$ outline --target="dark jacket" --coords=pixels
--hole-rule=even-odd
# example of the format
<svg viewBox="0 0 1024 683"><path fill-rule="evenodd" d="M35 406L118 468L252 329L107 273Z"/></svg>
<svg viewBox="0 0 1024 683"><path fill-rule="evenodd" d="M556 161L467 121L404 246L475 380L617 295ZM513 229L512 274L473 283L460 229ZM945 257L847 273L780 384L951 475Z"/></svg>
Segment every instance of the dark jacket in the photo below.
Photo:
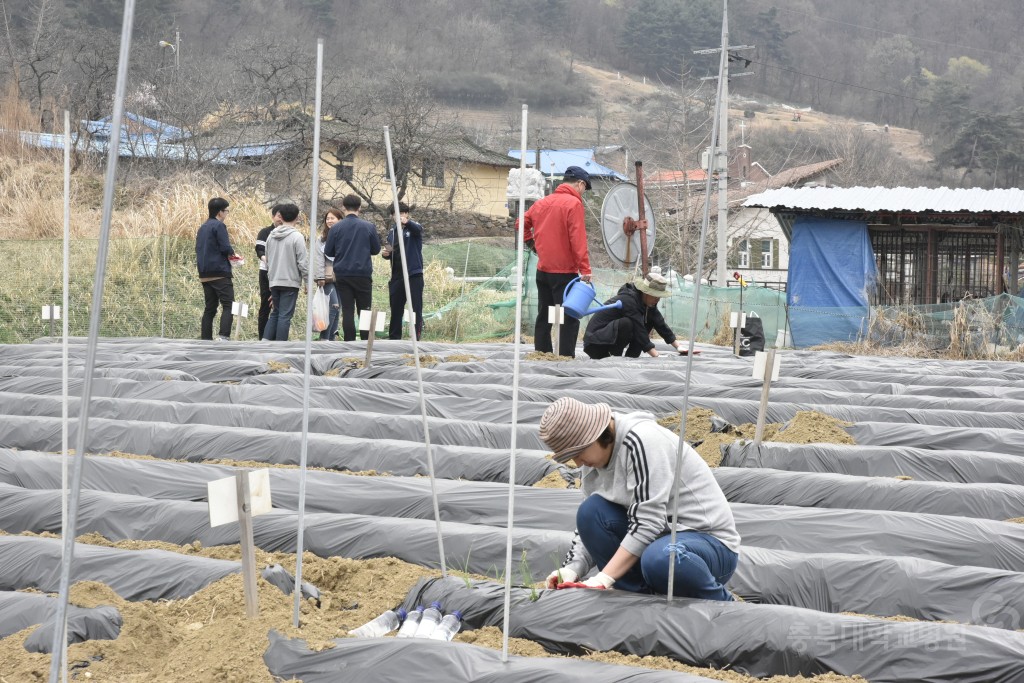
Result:
<svg viewBox="0 0 1024 683"><path fill-rule="evenodd" d="M380 239L373 224L350 213L342 220L334 224L329 232L324 251L325 256L334 260L334 270L336 277L372 277L372 256L380 253L381 249Z"/></svg>
<svg viewBox="0 0 1024 683"><path fill-rule="evenodd" d="M641 293L631 282L623 285L615 296L607 300L604 304L612 304L616 301L622 301L622 309L610 309L594 314L587 327L584 337L584 344L611 345L615 343L614 329L608 326L619 318L628 317L633 323L633 337L629 343L640 347L646 353L656 346L651 342L650 335L652 329L657 331L667 344L672 344L677 338L665 322L663 316L656 306L649 307L644 304Z"/></svg>
<svg viewBox="0 0 1024 683"><path fill-rule="evenodd" d="M196 239L196 250L197 268L200 278L232 277L231 266L228 257L235 254L230 243L226 226L223 222L211 218L202 224L198 231Z"/></svg>
<svg viewBox="0 0 1024 683"><path fill-rule="evenodd" d="M266 254L266 249L267 239L276 226L272 224L258 231L255 244L255 249L259 263L259 270L263 271L267 271L267 266L263 259Z"/></svg>
<svg viewBox="0 0 1024 683"><path fill-rule="evenodd" d="M423 229L422 225L410 219L403 227L405 252L409 262L408 271L410 276L423 274L422 244L423 240ZM391 280L402 280L402 262L401 247L395 242L395 229L393 225L387 235L386 242L394 248L392 254L384 257L391 261Z"/></svg>

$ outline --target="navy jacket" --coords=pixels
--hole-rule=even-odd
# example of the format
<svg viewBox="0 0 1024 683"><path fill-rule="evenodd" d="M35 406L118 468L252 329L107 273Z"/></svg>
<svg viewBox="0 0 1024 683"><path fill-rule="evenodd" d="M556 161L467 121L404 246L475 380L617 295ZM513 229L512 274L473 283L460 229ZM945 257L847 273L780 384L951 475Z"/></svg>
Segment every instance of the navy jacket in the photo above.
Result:
<svg viewBox="0 0 1024 683"><path fill-rule="evenodd" d="M196 239L196 252L197 268L200 278L224 277L231 278L232 272L228 257L234 254L229 239L226 225L219 220L211 218L202 224L198 231Z"/></svg>
<svg viewBox="0 0 1024 683"><path fill-rule="evenodd" d="M381 253L381 244L375 225L351 213L333 226L328 235L323 254L334 260L334 269L336 277L372 277L372 256Z"/></svg>
<svg viewBox="0 0 1024 683"><path fill-rule="evenodd" d="M410 276L423 274L423 260L422 255L423 233L422 225L410 219L403 227L405 252L409 262L408 271ZM402 280L402 259L400 249L395 240L395 228L393 225L387 235L387 243L393 247L392 255L384 257L390 259L392 268L391 273L391 280Z"/></svg>
<svg viewBox="0 0 1024 683"><path fill-rule="evenodd" d="M651 329L656 330L667 344L671 344L676 338L672 330L667 326L661 313L656 306L649 307L644 304L641 293L631 281L619 288L617 295L607 300L604 304L612 304L616 301L622 301L622 309L610 309L594 314L587 327L584 337L584 344L612 345L615 341L614 333L609 325L617 319L625 317L633 321L633 337L629 342L646 352L655 347L650 338Z"/></svg>

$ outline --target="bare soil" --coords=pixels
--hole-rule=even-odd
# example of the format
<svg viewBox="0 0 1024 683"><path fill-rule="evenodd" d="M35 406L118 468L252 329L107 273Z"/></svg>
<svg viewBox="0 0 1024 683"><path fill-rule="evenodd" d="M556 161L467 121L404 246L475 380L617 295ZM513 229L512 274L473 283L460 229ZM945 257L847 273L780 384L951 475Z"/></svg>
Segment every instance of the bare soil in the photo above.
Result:
<svg viewBox="0 0 1024 683"><path fill-rule="evenodd" d="M420 578L440 576L438 572L390 558L359 560L320 558L307 552L303 557L303 578L321 591L321 607L309 599L300 605L300 629L292 628L293 597L258 578L259 616L253 620L246 619L241 575L225 577L184 600L128 603L107 587L97 582L81 582L72 587L71 604L86 607L110 604L119 610L125 622L116 641L90 641L69 646L69 663L85 663L90 680L123 683L179 683L184 680L232 683L274 683L262 659L270 629L305 639L312 650L333 648L331 641L400 603ZM0 640L0 662L4 663L1 675L8 683L46 680L50 656L24 651L23 643L31 628ZM735 673L687 666L663 657L641 657L594 652L581 659L648 668L680 670L722 681L751 682L759 680ZM80 542L132 550L157 549L218 559L240 560L240 546L203 547L198 543L184 546L148 541L111 542L94 533L78 537ZM459 633L456 640L494 649L502 648L502 633L497 627ZM258 567L279 563L294 574L295 555L256 550ZM550 656L538 643L513 637L508 645L513 656ZM774 683L813 681L817 683L845 683L865 680L829 674L813 678L775 677L765 680Z"/></svg>
<svg viewBox="0 0 1024 683"><path fill-rule="evenodd" d="M786 425L766 422L762 438L765 441L802 444L815 443L854 444L854 440L842 427L851 425L830 416L811 411L800 411ZM728 432L711 432L712 411L704 408L693 408L687 411L686 440L691 443L701 442L695 449L710 467L718 467L721 461L721 446L741 440L752 440L756 433L756 425L749 423L737 426ZM663 427L679 432L680 412L658 420Z"/></svg>

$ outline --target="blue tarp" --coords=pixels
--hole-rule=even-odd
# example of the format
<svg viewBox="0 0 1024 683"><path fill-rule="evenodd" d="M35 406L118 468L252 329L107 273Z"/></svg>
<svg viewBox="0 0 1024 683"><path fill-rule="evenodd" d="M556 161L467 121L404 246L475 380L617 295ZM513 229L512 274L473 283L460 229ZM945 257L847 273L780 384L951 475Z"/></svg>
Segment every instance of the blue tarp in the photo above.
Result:
<svg viewBox="0 0 1024 683"><path fill-rule="evenodd" d="M788 301L790 308L790 326L794 345L799 348L835 341L854 341L864 332L869 316L867 288L876 280L877 270L866 222L846 221L800 216L793 224L789 266Z"/></svg>

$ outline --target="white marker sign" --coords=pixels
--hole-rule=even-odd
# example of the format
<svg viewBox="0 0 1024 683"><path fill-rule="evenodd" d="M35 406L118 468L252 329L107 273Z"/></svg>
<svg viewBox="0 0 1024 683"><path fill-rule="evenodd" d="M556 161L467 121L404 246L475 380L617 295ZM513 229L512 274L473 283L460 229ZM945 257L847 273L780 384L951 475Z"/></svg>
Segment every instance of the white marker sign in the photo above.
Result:
<svg viewBox="0 0 1024 683"><path fill-rule="evenodd" d="M548 323L551 324L564 324L565 320L565 309L560 306L548 306ZM557 311L558 318L556 321L556 312Z"/></svg>
<svg viewBox="0 0 1024 683"><path fill-rule="evenodd" d="M371 311L367 310L360 310L359 315L359 327L360 331L370 331L371 323ZM385 330L386 318L386 313L378 310L376 320L375 332L382 332Z"/></svg>
<svg viewBox="0 0 1024 683"><path fill-rule="evenodd" d="M248 312L249 308L247 304L236 301L232 301L231 313L234 315L239 315L244 318L248 318Z"/></svg>
<svg viewBox="0 0 1024 683"><path fill-rule="evenodd" d="M42 306L41 310L42 320L61 320L61 306Z"/></svg>
<svg viewBox="0 0 1024 683"><path fill-rule="evenodd" d="M730 327L735 328L739 327L740 328L745 327L746 323L746 313L732 312L730 314Z"/></svg>
<svg viewBox="0 0 1024 683"><path fill-rule="evenodd" d="M759 351L755 353L752 374L752 379L764 380L766 372L766 365L769 354L770 353ZM781 354L775 354L771 377L771 381L775 381L779 379L781 360Z"/></svg>
<svg viewBox="0 0 1024 683"><path fill-rule="evenodd" d="M210 526L214 527L238 521L238 508L236 478L233 476L208 482L208 496L210 516ZM272 507L270 490L269 469L264 468L249 472L248 478L252 508L251 515L255 516L270 512Z"/></svg>

